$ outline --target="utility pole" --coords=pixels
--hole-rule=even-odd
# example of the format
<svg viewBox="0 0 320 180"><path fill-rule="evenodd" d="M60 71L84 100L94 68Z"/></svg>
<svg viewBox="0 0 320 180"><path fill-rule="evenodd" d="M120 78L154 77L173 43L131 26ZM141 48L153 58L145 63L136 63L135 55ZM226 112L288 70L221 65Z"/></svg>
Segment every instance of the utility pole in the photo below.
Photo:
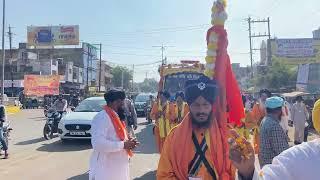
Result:
<svg viewBox="0 0 320 180"><path fill-rule="evenodd" d="M121 74L121 86L123 90L124 88L124 69L122 69Z"/></svg>
<svg viewBox="0 0 320 180"><path fill-rule="evenodd" d="M250 48L250 52L251 70L251 78L253 78L253 50L262 50L260 49L256 49L252 48L252 39L255 38L259 38L268 37L267 50L268 50L267 55L268 53L268 62L271 62L271 46L270 41L271 37L270 26L270 18L268 17L267 19L259 20L254 20L250 17L248 18L249 32L249 38L250 44L249 42ZM254 23L267 23L267 27L268 31L267 35L266 33L263 34L259 33L258 35L254 34L252 34L252 24L256 24Z"/></svg>
<svg viewBox="0 0 320 180"><path fill-rule="evenodd" d="M132 93L134 90L134 63L132 66Z"/></svg>
<svg viewBox="0 0 320 180"><path fill-rule="evenodd" d="M99 46L100 52L100 58L99 63L100 61L99 68L99 88L98 89L100 93L101 89L101 77L102 63L102 45L100 42Z"/></svg>
<svg viewBox="0 0 320 180"><path fill-rule="evenodd" d="M251 78L253 78L253 60L252 45L251 30L251 17L248 18L249 30L249 41L250 51L250 55L251 69Z"/></svg>
<svg viewBox="0 0 320 180"><path fill-rule="evenodd" d="M5 61L5 50L4 45L5 45L4 43L5 39L4 41L5 25L5 0L3 0L3 12L2 27L2 80L1 85L2 83L1 94L2 104L4 104L4 77Z"/></svg>
<svg viewBox="0 0 320 180"><path fill-rule="evenodd" d="M162 65L165 65L166 63L166 58L164 58L164 50L169 47L174 47L172 46L164 46L163 44L160 46L151 46L154 47L162 49L161 50L161 59Z"/></svg>
<svg viewBox="0 0 320 180"><path fill-rule="evenodd" d="M14 95L13 91L14 89L14 85L13 74L12 59L13 61L12 57L13 59L12 48L12 36L13 34L11 30L13 28L9 25L8 29L9 28L8 34L9 40L10 56L10 66L11 82L11 97L15 96Z"/></svg>
<svg viewBox="0 0 320 180"><path fill-rule="evenodd" d="M87 72L86 74L87 74L86 80L87 84L87 93L89 93L89 67L90 53L90 48L88 43L87 46L87 70L86 68Z"/></svg>

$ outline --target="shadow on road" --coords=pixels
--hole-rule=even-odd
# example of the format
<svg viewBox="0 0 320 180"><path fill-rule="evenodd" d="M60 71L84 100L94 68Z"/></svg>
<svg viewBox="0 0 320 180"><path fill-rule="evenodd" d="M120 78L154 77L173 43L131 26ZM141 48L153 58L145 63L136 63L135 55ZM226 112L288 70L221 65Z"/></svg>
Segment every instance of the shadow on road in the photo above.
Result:
<svg viewBox="0 0 320 180"><path fill-rule="evenodd" d="M137 138L140 143L141 143L140 146L137 147L134 152L136 153L147 154L152 154L157 153L157 151L154 138L153 131L153 125L149 124L151 125L148 125L144 128L138 133L136 135Z"/></svg>
<svg viewBox="0 0 320 180"><path fill-rule="evenodd" d="M72 177L71 177L66 180L88 180L89 178L89 174L87 173L79 175Z"/></svg>
<svg viewBox="0 0 320 180"><path fill-rule="evenodd" d="M133 179L136 180L151 180L156 179L156 171L150 171L152 172L148 172L140 177Z"/></svg>
<svg viewBox="0 0 320 180"><path fill-rule="evenodd" d="M90 149L92 148L90 140L71 140L69 141L63 142L59 140L52 143L45 144L41 144L43 145L37 149L37 151L54 152L60 152L77 151L81 151L85 150Z"/></svg>
<svg viewBox="0 0 320 180"><path fill-rule="evenodd" d="M44 137L39 137L41 138L37 138L29 140L19 142L14 145L26 145L35 144L46 140L45 139Z"/></svg>

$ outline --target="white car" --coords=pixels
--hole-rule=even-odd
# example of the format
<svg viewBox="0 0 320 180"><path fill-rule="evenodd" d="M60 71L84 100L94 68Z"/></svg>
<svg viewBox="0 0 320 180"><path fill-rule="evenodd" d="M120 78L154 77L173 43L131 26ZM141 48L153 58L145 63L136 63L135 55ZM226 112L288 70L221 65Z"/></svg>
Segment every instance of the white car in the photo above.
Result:
<svg viewBox="0 0 320 180"><path fill-rule="evenodd" d="M93 119L96 115L99 112L103 110L103 106L107 103L103 97L92 97L84 100L76 107L74 111L63 116L58 126L58 133L62 141L68 139L91 139L91 123Z"/></svg>

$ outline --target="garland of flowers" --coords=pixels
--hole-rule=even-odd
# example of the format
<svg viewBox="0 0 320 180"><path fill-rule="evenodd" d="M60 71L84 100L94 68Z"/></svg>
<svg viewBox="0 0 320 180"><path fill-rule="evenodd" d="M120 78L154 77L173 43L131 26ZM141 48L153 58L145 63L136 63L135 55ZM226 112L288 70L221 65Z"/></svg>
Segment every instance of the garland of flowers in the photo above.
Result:
<svg viewBox="0 0 320 180"><path fill-rule="evenodd" d="M215 63L217 58L218 50L222 47L218 47L219 42L219 38L218 34L212 31L209 36L207 47L207 55L205 59L206 61L205 71L204 74L210 78L214 78L215 74ZM227 19L227 14L225 10L226 6L226 0L218 0L213 3L212 12L211 19L212 17L211 24L214 26L224 26L224 24Z"/></svg>

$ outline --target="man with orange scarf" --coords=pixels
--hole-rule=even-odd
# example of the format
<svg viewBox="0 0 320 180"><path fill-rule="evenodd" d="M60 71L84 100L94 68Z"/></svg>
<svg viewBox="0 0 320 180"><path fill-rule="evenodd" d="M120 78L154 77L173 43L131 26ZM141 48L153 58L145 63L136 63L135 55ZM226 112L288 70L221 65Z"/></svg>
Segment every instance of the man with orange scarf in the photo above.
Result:
<svg viewBox="0 0 320 180"><path fill-rule="evenodd" d="M224 145L227 137L217 121L219 115L216 111L217 102L216 100L219 88L215 80L210 80L207 76L203 76L196 80L191 80L186 82L185 91L186 99L190 109L190 112L179 125L172 129L165 142L158 166L157 175L157 180L180 180L193 179L210 180L214 179L229 180L234 179L234 171L228 156L228 147Z"/></svg>
<svg viewBox="0 0 320 180"><path fill-rule="evenodd" d="M265 102L267 98L271 97L271 92L266 89L263 89L259 91L260 98L254 105L251 114L251 120L253 120L253 127L250 128L252 128L254 133L253 137L254 149L256 154L259 154L260 150L260 125L262 120L266 115L266 113Z"/></svg>
<svg viewBox="0 0 320 180"><path fill-rule="evenodd" d="M166 91L162 91L158 94L159 96L157 100L157 101L153 106L150 114L151 118L155 120L154 134L159 153L161 153L162 148L166 137L171 129L170 124L170 120L171 114L172 112L170 102L167 100L170 98L170 94Z"/></svg>
<svg viewBox="0 0 320 180"><path fill-rule="evenodd" d="M135 148L139 143L134 139L128 136L126 129L125 122L120 120L119 116L122 115L118 112L124 112L122 109L124 103L125 95L124 91L115 90L111 90L104 95L107 104L103 111L99 112L94 118L91 125L91 131L92 137L91 141L93 149L93 152L90 161L90 169L89 180L103 180L107 179L128 180L130 179L129 170L129 158L133 155L131 150Z"/></svg>
<svg viewBox="0 0 320 180"><path fill-rule="evenodd" d="M172 110L173 108L174 112L170 114L172 114L172 117L170 118L172 122L171 123L171 129L180 123L183 119L189 112L189 108L187 103L185 102L184 101L184 93L182 92L177 92L175 98L175 103L172 103Z"/></svg>

